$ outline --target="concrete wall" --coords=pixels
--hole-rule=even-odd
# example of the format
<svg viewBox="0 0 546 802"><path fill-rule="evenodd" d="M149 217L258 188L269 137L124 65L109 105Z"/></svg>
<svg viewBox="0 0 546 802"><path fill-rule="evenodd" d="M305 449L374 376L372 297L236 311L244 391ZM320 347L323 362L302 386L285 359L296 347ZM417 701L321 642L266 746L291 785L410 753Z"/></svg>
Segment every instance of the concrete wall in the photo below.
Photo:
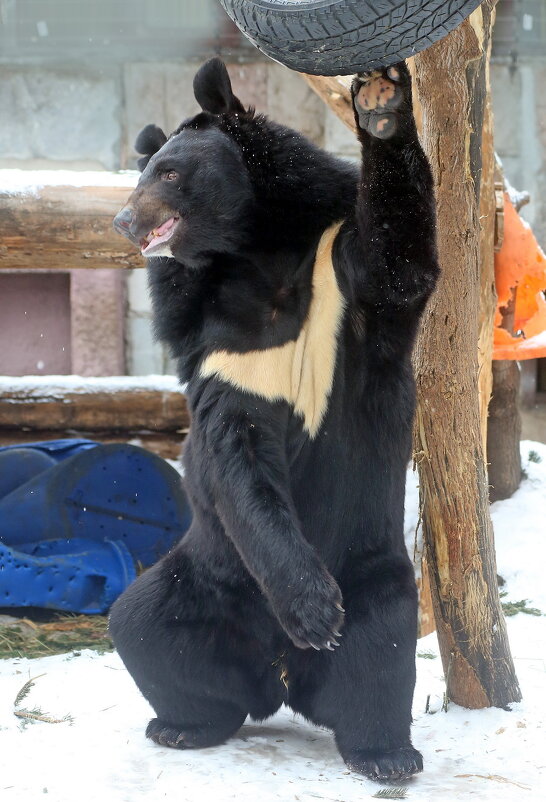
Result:
<svg viewBox="0 0 546 802"><path fill-rule="evenodd" d="M134 63L103 67L62 67L0 66L0 106L4 122L0 129L0 167L71 166L77 169L91 166L110 170L134 168L137 160L133 145L136 136L144 125L153 122L169 133L185 118L199 111L193 96L192 79L199 64L178 63ZM251 105L280 122L298 129L320 145L351 156L357 153L354 137L327 113L324 106L299 76L278 64L260 61L246 64L228 63L234 89L245 105Z"/></svg>
<svg viewBox="0 0 546 802"><path fill-rule="evenodd" d="M123 375L125 371L125 305L126 277L120 269L105 269L57 271L0 271L0 340L5 346L0 352L0 375L59 375L72 373L87 376Z"/></svg>
<svg viewBox="0 0 546 802"><path fill-rule="evenodd" d="M123 148L123 96L119 68L113 67L105 70L97 68L51 68L24 66L10 67L0 66L0 105L3 123L0 127L0 167L66 166L78 168L119 169L121 152Z"/></svg>

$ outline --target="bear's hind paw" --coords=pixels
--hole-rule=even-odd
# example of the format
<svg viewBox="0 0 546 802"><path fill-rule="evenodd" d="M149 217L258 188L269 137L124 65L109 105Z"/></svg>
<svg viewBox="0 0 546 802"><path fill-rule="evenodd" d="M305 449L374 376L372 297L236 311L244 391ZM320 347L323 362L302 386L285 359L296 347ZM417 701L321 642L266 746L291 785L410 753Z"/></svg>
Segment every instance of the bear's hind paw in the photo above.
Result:
<svg viewBox="0 0 546 802"><path fill-rule="evenodd" d="M170 724L158 718L154 718L149 723L146 730L146 737L149 738L158 745L179 749L194 748L198 745L193 742L194 741L192 730L184 730Z"/></svg>
<svg viewBox="0 0 546 802"><path fill-rule="evenodd" d="M343 755L345 761L349 769L362 774L374 780L385 781L398 781L408 779L423 770L423 761L421 753L410 746L387 751L375 750L354 749Z"/></svg>

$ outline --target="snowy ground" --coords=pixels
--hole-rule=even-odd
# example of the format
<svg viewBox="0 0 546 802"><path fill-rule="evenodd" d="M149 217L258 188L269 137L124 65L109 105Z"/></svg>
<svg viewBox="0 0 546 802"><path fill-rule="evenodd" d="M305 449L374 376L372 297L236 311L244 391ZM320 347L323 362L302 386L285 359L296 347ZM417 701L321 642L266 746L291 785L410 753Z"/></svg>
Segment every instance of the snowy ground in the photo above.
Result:
<svg viewBox="0 0 546 802"><path fill-rule="evenodd" d="M237 799L243 802L316 802L354 802L372 797L381 787L347 771L337 753L329 732L312 727L285 709L263 725L246 724L227 745L197 752L180 752L156 746L144 739L143 729L151 713L115 654L83 653L79 656L65 655L43 659L0 661L0 798L6 802L34 802L45 797L52 802L158 802L164 798L184 802L220 802ZM496 710L469 711L451 704L447 713L441 711L444 682L434 634L418 643L418 677L414 707L414 743L425 754L425 772L406 785L408 799L417 802L464 800L546 800L546 617L521 614L507 619L512 649L524 699L510 711ZM512 499L493 505L497 544L499 571L506 581L507 600L528 599L531 606L546 610L546 444L522 443L523 462L527 477ZM23 722L14 715L14 699L29 677L39 677L19 707L38 708L54 717L72 716L71 723ZM408 474L408 533L415 518L415 476ZM429 713L424 711L429 696Z"/></svg>

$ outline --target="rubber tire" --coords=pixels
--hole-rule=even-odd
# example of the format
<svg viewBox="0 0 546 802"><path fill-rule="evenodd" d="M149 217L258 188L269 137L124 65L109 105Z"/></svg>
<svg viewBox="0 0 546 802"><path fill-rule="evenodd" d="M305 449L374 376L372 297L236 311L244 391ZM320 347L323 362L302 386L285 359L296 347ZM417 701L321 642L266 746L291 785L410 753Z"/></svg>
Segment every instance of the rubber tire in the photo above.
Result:
<svg viewBox="0 0 546 802"><path fill-rule="evenodd" d="M258 49L273 59L296 71L319 75L335 75L350 74L392 64L425 49L454 29L480 4L481 0L219 0L227 13L245 35Z"/></svg>

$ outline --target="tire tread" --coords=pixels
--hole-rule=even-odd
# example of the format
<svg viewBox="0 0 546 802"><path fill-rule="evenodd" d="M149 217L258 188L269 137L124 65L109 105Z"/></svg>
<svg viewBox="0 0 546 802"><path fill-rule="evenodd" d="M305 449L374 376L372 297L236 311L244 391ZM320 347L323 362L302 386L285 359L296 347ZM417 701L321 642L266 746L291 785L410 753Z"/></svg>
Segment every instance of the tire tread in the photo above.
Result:
<svg viewBox="0 0 546 802"><path fill-rule="evenodd" d="M262 52L298 71L321 75L349 74L391 64L415 54L442 38L465 19L479 4L481 0L363 0L332 0L328 2L291 2L289 8L271 0L219 0L227 13L244 33Z"/></svg>

